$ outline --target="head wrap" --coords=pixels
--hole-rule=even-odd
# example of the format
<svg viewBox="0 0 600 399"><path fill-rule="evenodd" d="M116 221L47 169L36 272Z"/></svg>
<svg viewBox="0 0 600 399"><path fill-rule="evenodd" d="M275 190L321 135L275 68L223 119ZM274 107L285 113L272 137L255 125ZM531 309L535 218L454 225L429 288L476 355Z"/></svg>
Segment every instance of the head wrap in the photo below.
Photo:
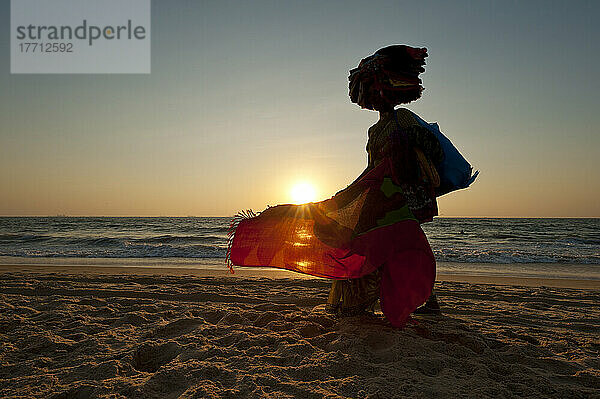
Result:
<svg viewBox="0 0 600 399"><path fill-rule="evenodd" d="M379 110L388 108L399 104L408 103L419 98L424 90L419 74L425 71L424 67L427 54L427 48L415 48L403 45L393 45L381 49L361 61L357 68L350 70L349 81L349 93L351 101L366 109Z"/></svg>

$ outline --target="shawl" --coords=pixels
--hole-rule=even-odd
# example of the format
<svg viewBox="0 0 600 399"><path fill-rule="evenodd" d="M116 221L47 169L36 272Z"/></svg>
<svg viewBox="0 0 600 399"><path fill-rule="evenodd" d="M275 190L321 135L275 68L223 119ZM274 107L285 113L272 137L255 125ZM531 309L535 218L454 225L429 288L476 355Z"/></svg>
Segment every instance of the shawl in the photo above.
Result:
<svg viewBox="0 0 600 399"><path fill-rule="evenodd" d="M248 212L237 214L232 223L227 258L229 266L263 266L280 268L324 278L339 279L357 278L376 270L395 252L404 248L429 248L427 240L420 230L419 223L409 208L401 187L394 181L392 161L388 158L349 186L328 200L300 205L286 204L268 208L258 215ZM396 223L402 223L402 228L390 228Z"/></svg>

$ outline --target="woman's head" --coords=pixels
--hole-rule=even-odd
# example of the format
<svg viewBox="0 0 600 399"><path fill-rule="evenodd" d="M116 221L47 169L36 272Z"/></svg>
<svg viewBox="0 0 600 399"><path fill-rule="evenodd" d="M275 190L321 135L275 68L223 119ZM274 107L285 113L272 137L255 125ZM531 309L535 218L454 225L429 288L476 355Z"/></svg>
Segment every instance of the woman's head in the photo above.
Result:
<svg viewBox="0 0 600 399"><path fill-rule="evenodd" d="M399 104L405 104L420 98L423 88L418 75L424 71L425 59L427 55L427 48L415 48L403 45L393 45L381 49L361 61L357 68L350 70L349 81L349 93L351 101L365 108L378 111L390 109Z"/></svg>

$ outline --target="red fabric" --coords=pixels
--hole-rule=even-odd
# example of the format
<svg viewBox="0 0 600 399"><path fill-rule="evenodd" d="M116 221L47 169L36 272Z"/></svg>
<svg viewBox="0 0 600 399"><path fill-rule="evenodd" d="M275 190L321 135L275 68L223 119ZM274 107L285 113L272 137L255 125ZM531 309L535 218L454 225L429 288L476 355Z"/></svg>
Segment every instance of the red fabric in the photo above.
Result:
<svg viewBox="0 0 600 399"><path fill-rule="evenodd" d="M242 266L269 267L280 268L321 277L336 279L345 278L358 278L365 274L365 270L374 271L373 267L365 266L366 258L360 254L352 253L351 248L340 241L339 247L328 245L317 238L314 232L314 219L302 218L321 213L311 205L303 206L287 206L283 209L271 208L265 211L258 217L241 221L236 229L230 254L231 262L235 265ZM289 216L282 216L280 210L289 212Z"/></svg>
<svg viewBox="0 0 600 399"><path fill-rule="evenodd" d="M431 250L406 250L393 257L382 266L380 293L380 304L383 313L393 326L403 327L415 309L426 301L432 291L435 278L435 262Z"/></svg>

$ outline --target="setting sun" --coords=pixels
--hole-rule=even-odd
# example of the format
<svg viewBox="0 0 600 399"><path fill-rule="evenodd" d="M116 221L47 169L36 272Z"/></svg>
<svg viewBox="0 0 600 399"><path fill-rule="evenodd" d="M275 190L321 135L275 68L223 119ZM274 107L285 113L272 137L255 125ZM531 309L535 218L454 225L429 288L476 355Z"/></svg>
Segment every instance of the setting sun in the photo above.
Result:
<svg viewBox="0 0 600 399"><path fill-rule="evenodd" d="M300 182L295 184L292 188L290 192L291 200L296 204L301 204L315 201L316 197L316 192L313 185L309 183L305 182Z"/></svg>

